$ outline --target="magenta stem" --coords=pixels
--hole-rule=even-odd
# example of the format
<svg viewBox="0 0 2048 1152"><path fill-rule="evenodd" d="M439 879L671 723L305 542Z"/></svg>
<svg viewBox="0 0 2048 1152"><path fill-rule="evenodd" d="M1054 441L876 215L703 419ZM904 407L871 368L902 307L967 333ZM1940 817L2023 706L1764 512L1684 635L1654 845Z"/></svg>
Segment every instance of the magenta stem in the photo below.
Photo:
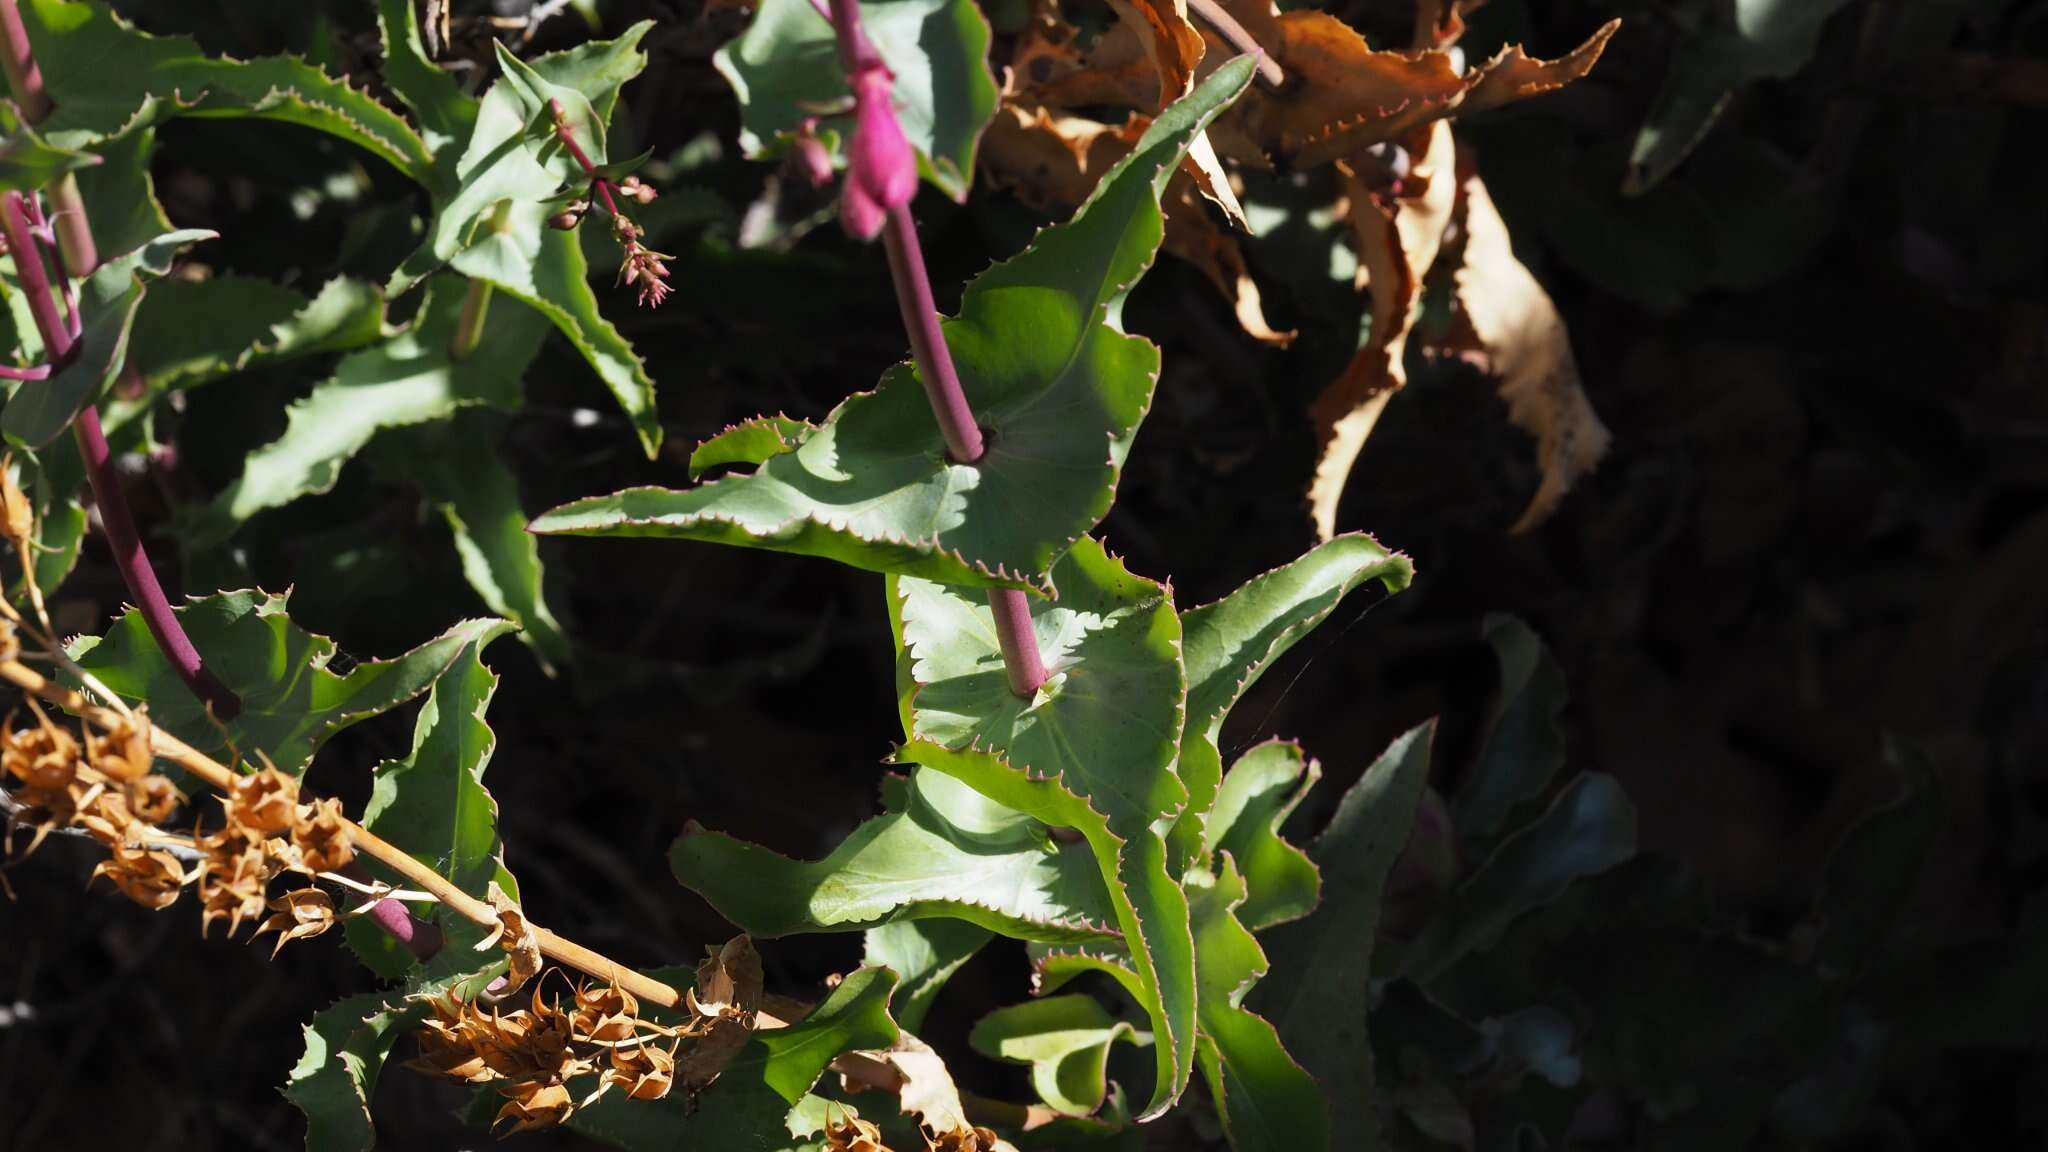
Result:
<svg viewBox="0 0 2048 1152"><path fill-rule="evenodd" d="M23 119L33 125L47 117L52 109L37 63L33 55L19 9L17 0L0 0L0 49L0 64L4 69L7 82Z"/></svg>
<svg viewBox="0 0 2048 1152"><path fill-rule="evenodd" d="M550 99L550 110L553 116L557 138L565 147L587 176L591 177L593 187L608 213L615 217L620 214L614 199L610 182L597 176L596 166L575 138L567 123L566 109L558 99Z"/></svg>
<svg viewBox="0 0 2048 1152"><path fill-rule="evenodd" d="M1032 622L1029 599L1023 591L1005 588L989 590L989 599L1010 688L1015 695L1028 700L1034 696L1047 677Z"/></svg>
<svg viewBox="0 0 2048 1152"><path fill-rule="evenodd" d="M907 205L890 208L884 230L884 241L902 319L908 335L923 387L953 461L969 465L979 460L985 452L985 441L967 401L943 335L912 215Z"/></svg>

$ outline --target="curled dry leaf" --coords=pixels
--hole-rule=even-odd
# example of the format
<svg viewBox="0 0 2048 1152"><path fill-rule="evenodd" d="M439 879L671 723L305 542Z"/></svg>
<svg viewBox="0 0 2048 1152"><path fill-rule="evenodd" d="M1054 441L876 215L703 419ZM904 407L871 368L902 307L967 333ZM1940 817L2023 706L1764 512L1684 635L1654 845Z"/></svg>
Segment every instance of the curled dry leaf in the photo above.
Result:
<svg viewBox="0 0 2048 1152"><path fill-rule="evenodd" d="M475 947L478 952L496 947L505 952L509 958L505 994L515 992L540 973L543 964L537 935L517 904L494 879L487 888L487 900L499 917L498 927Z"/></svg>
<svg viewBox="0 0 2048 1152"><path fill-rule="evenodd" d="M738 1018L731 1016L718 1016L711 1019L708 1026L682 1054L678 1065L682 1082L686 1090L692 1093L700 1092L712 1083L746 1044L752 1030Z"/></svg>
<svg viewBox="0 0 2048 1152"><path fill-rule="evenodd" d="M1609 434L1586 396L1563 320L1539 282L1516 257L1506 227L1481 180L1473 174L1462 181L1461 202L1465 238L1463 263L1454 275L1457 302L1470 336L1469 346L1480 368L1499 378L1499 395L1507 403L1510 420L1536 438L1542 478L1537 491L1511 532L1527 532L1551 515L1577 479L1595 467L1611 443Z"/></svg>
<svg viewBox="0 0 2048 1152"><path fill-rule="evenodd" d="M1370 336L1338 379L1326 388L1310 410L1318 441L1318 460L1309 492L1312 517L1320 540L1334 537L1338 507L1353 466L1392 393L1406 384L1404 357L1407 337L1424 276L1435 260L1456 202L1455 153L1449 125L1440 121L1421 130L1412 152L1419 157L1391 194L1375 190L1360 161L1342 166L1348 197L1348 216L1359 260L1359 275L1372 300Z"/></svg>
<svg viewBox="0 0 2048 1152"><path fill-rule="evenodd" d="M1620 19L1613 19L1606 23L1569 54L1550 61L1537 60L1527 56L1519 44L1506 46L1493 58L1474 71L1474 82L1459 106L1460 115L1469 115L1560 88L1585 76L1599 59L1608 42L1620 26Z"/></svg>
<svg viewBox="0 0 2048 1152"><path fill-rule="evenodd" d="M708 955L697 967L695 985L686 995L689 1007L699 1017L749 1017L759 1008L763 993L764 976L760 958L748 936L740 934L716 949L707 949Z"/></svg>

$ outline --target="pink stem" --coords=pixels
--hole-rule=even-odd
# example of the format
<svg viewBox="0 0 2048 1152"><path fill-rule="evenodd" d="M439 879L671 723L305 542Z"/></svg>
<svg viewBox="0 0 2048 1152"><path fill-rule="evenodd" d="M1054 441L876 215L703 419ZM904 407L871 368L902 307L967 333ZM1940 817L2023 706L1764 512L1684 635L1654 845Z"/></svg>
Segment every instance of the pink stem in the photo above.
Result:
<svg viewBox="0 0 2048 1152"><path fill-rule="evenodd" d="M615 217L620 214L614 199L610 182L597 177L595 165L577 141L567 125L565 108L558 99L550 99L550 110L554 118L557 138L571 154L585 174L591 177L594 189L601 200L607 212Z"/></svg>
<svg viewBox="0 0 2048 1152"><path fill-rule="evenodd" d="M883 236L902 319L908 334L921 381L953 461L971 465L985 454L985 442L963 391L943 335L913 219L907 205L890 209Z"/></svg>
<svg viewBox="0 0 2048 1152"><path fill-rule="evenodd" d="M1024 592L1014 589L990 589L989 598L1011 691L1020 698L1031 699L1047 677L1032 623L1028 598Z"/></svg>
<svg viewBox="0 0 2048 1152"><path fill-rule="evenodd" d="M0 0L0 39L4 39L4 52L0 52L0 66L4 66L7 83L23 119L30 124L38 123L49 115L53 107L47 95L38 65L33 55L18 6L18 0Z"/></svg>

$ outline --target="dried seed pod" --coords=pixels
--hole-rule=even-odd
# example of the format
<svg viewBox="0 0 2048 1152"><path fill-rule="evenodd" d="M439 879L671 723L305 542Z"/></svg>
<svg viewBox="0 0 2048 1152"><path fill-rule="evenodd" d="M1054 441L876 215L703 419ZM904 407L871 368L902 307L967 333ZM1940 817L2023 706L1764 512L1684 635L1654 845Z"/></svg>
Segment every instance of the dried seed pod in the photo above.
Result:
<svg viewBox="0 0 2048 1152"><path fill-rule="evenodd" d="M36 726L9 729L0 743L0 772L22 782L22 802L32 807L47 807L47 801L67 792L76 779L80 750L77 740L65 729L53 724L38 709Z"/></svg>
<svg viewBox="0 0 2048 1152"><path fill-rule="evenodd" d="M646 1101L660 1100L666 1097L673 1086L677 1063L674 1051L649 1044L613 1049L610 1056L611 1066L603 1075L604 1086L619 1086L632 1099Z"/></svg>
<svg viewBox="0 0 2048 1152"><path fill-rule="evenodd" d="M11 466L11 458L0 459L0 531L4 531L11 542L31 542L35 536L35 513L33 504L18 484Z"/></svg>
<svg viewBox="0 0 2048 1152"><path fill-rule="evenodd" d="M113 847L110 857L95 868L92 877L107 876L121 892L133 901L152 910L161 910L176 902L185 875L177 859L167 852L121 845Z"/></svg>
<svg viewBox="0 0 2048 1152"><path fill-rule="evenodd" d="M994 1152L998 1145L999 1138L994 1131L983 1127L956 1129L948 1132L936 1134L926 1131L922 1132L929 1152Z"/></svg>
<svg viewBox="0 0 2048 1152"><path fill-rule="evenodd" d="M849 1113L835 1120L828 1119L825 1130L828 1152L889 1152L883 1142L881 1132L877 1126Z"/></svg>
<svg viewBox="0 0 2048 1152"><path fill-rule="evenodd" d="M420 1051L418 1056L407 1064L414 1069L471 1084L484 1083L499 1077L478 1052L475 1034L469 1023L470 1006L451 995L431 1002L435 1017L424 1022L416 1035Z"/></svg>
<svg viewBox="0 0 2048 1152"><path fill-rule="evenodd" d="M258 927L257 936L267 932L279 932L279 938L273 950L273 959L287 942L298 939L309 939L325 932L336 924L336 912L332 900L326 892L314 887L290 892L266 905L274 913Z"/></svg>
<svg viewBox="0 0 2048 1152"><path fill-rule="evenodd" d="M154 758L151 748L151 725L144 710L137 708L132 718L123 718L117 726L104 734L86 730L86 757L91 766L112 780L125 782L139 779L148 774L153 766Z"/></svg>
<svg viewBox="0 0 2048 1152"><path fill-rule="evenodd" d="M339 799L327 798L301 807L292 829L292 841L304 868L313 873L334 872L346 867L354 858L351 826L343 815Z"/></svg>
<svg viewBox="0 0 2048 1152"><path fill-rule="evenodd" d="M0 662L13 662L19 658L21 652L17 628L12 620L0 618Z"/></svg>
<svg viewBox="0 0 2048 1152"><path fill-rule="evenodd" d="M242 829L257 841L286 833L295 826L297 784L274 768L265 769L234 780L228 802L227 817L230 826Z"/></svg>
<svg viewBox="0 0 2048 1152"><path fill-rule="evenodd" d="M573 1031L578 1040L597 1043L617 1043L631 1039L635 1034L639 1009L637 1001L631 994L615 985L595 985L587 984L575 990L576 1003L571 1015Z"/></svg>
<svg viewBox="0 0 2048 1152"><path fill-rule="evenodd" d="M138 839L138 820L126 798L125 792L102 787L87 794L91 797L78 807L75 823L108 848L127 845Z"/></svg>
<svg viewBox="0 0 2048 1152"><path fill-rule="evenodd" d="M125 790L126 807L136 819L151 825L164 825L174 814L185 799L168 778L160 775L148 775L129 782Z"/></svg>
<svg viewBox="0 0 2048 1152"><path fill-rule="evenodd" d="M230 936L238 931L243 921L262 916L266 906L265 886L275 873L275 866L263 844L233 826L198 841L204 857L199 870L198 890L202 905L202 936L210 931L211 922L226 918Z"/></svg>
<svg viewBox="0 0 2048 1152"><path fill-rule="evenodd" d="M522 1082L504 1087L498 1091L508 1099L493 1121L493 1131L509 1119L514 1125L505 1131L504 1135L560 1125L574 1112L574 1102L565 1084L556 1083Z"/></svg>

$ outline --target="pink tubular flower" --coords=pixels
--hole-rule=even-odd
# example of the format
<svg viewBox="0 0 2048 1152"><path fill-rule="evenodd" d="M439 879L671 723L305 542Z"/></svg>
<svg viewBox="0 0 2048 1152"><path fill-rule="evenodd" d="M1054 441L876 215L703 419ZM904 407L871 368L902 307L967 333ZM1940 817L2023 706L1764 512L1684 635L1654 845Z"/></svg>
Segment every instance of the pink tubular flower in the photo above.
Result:
<svg viewBox="0 0 2048 1152"><path fill-rule="evenodd" d="M850 80L855 102L855 133L850 147L848 169L841 195L841 221L846 230L857 239L870 240L882 230L889 211L909 203L916 193L918 178L915 155L902 129L893 106L892 77L878 59L861 63L853 72Z"/></svg>

